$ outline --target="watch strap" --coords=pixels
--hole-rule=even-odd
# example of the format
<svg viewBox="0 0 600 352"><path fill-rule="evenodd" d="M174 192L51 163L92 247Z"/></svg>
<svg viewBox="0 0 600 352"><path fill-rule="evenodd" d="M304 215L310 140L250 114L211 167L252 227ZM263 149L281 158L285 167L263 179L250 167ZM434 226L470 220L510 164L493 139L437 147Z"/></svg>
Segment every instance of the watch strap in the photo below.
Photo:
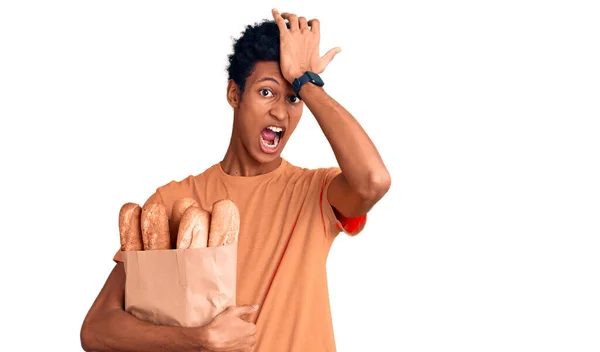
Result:
<svg viewBox="0 0 600 352"><path fill-rule="evenodd" d="M300 97L299 92L302 86L307 83L310 82L318 86L323 86L324 84L320 77L320 76L315 73L308 71L304 73L304 74L297 78L293 80L292 85L292 87L296 96Z"/></svg>
<svg viewBox="0 0 600 352"><path fill-rule="evenodd" d="M297 78L293 80L292 84L292 88L293 88L295 94L299 97L299 92L302 86L311 80L311 79L307 73L304 73L304 74Z"/></svg>

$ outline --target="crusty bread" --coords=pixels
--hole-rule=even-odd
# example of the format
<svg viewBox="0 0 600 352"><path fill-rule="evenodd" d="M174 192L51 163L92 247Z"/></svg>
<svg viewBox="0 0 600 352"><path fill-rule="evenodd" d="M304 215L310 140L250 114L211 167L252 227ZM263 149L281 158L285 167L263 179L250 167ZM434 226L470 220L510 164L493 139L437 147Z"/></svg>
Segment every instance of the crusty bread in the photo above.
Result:
<svg viewBox="0 0 600 352"><path fill-rule="evenodd" d="M240 225L240 215L236 204L231 200L227 199L223 199L215 202L213 205L211 216L209 236L208 246L213 247L233 244L237 242L238 240Z"/></svg>
<svg viewBox="0 0 600 352"><path fill-rule="evenodd" d="M196 200L192 198L186 197L177 200L173 203L170 220L170 230L172 242L173 245L178 240L177 236L178 234L181 220L184 213L190 206L199 206Z"/></svg>
<svg viewBox="0 0 600 352"><path fill-rule="evenodd" d="M135 203L125 203L121 208L119 214L119 226L121 249L123 251L139 251L143 250L143 243L140 224L141 218L141 207Z"/></svg>
<svg viewBox="0 0 600 352"><path fill-rule="evenodd" d="M189 206L184 212L179 225L177 240L177 248L202 248L207 247L210 222L210 214L198 206Z"/></svg>
<svg viewBox="0 0 600 352"><path fill-rule="evenodd" d="M165 206L159 203L148 203L142 208L141 217L141 229L144 247L144 250L152 250L171 249L171 239L169 231L169 225L167 213Z"/></svg>

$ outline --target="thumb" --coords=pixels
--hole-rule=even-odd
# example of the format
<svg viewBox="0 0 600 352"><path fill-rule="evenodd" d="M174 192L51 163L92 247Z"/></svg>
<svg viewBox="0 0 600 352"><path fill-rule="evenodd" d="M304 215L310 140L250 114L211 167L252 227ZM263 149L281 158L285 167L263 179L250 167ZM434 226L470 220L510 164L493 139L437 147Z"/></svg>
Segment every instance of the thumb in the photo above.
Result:
<svg viewBox="0 0 600 352"><path fill-rule="evenodd" d="M253 313L258 309L258 306L256 305L245 305L236 307L235 308L233 313L237 316L239 317Z"/></svg>
<svg viewBox="0 0 600 352"><path fill-rule="evenodd" d="M327 66L340 51L341 53L341 49L340 47L336 47L331 49L326 53L326 54L322 56L321 60L324 66Z"/></svg>

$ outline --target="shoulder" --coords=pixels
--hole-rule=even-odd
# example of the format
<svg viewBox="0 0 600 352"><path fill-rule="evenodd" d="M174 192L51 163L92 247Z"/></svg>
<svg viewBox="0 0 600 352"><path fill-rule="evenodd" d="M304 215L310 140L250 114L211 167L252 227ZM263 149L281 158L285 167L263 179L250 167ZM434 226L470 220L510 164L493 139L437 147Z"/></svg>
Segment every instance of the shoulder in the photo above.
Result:
<svg viewBox="0 0 600 352"><path fill-rule="evenodd" d="M316 185L322 185L323 182L327 183L331 181L337 174L341 173L341 169L337 166L333 166L313 167L313 168L298 166L284 160L286 164L285 172L288 174L289 178L295 182L301 181L302 182L314 183Z"/></svg>
<svg viewBox="0 0 600 352"><path fill-rule="evenodd" d="M166 205L170 203L175 199L188 197L195 187L197 183L201 183L215 173L215 168L219 165L215 163L208 167L200 173L195 174L191 174L186 177L178 179L173 179L170 181L157 187L152 195L147 199L146 203L161 203Z"/></svg>

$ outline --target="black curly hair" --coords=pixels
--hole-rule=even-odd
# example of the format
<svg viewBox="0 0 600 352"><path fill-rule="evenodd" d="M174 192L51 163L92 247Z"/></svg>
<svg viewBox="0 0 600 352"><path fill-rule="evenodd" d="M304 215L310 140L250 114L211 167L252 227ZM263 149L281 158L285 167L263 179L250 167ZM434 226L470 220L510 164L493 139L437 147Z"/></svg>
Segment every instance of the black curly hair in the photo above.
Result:
<svg viewBox="0 0 600 352"><path fill-rule="evenodd" d="M228 79L232 79L239 87L240 98L245 88L246 79L253 71L257 62L262 61L274 61L279 62L280 56L280 33L277 24L272 20L265 20L251 25L247 25L239 38L234 41L232 54L228 55L229 65L227 68L228 75Z"/></svg>

